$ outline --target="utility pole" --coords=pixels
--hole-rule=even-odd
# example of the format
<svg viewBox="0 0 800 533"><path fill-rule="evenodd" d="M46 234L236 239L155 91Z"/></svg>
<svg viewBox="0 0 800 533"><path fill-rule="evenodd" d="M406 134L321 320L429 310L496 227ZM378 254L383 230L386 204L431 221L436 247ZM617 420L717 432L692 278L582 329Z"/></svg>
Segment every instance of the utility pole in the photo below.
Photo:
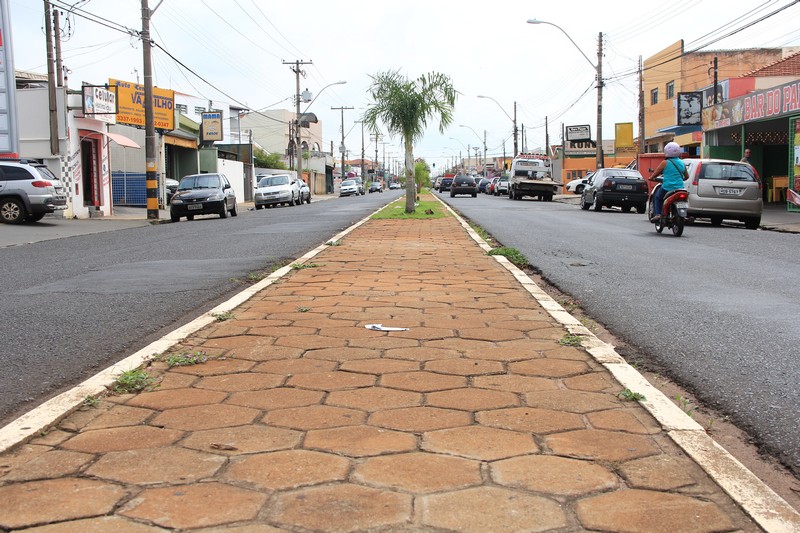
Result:
<svg viewBox="0 0 800 533"><path fill-rule="evenodd" d="M53 10L53 22L54 28L56 72L57 86L62 88L64 85L64 81L62 61L60 31L60 12L54 5Z"/></svg>
<svg viewBox="0 0 800 533"><path fill-rule="evenodd" d="M545 120L545 154L548 158L550 156L549 143L549 135L548 122L548 118L546 115Z"/></svg>
<svg viewBox="0 0 800 533"><path fill-rule="evenodd" d="M141 37L143 45L143 64L145 123L146 192L147 204L147 220L159 220L158 197L158 156L156 143L154 110L150 29L150 18L160 6L161 2L151 11L148 4L148 0L141 0L142 16L142 28Z"/></svg>
<svg viewBox="0 0 800 533"><path fill-rule="evenodd" d="M296 107L296 114L294 122L294 142L296 154L295 154L297 174L298 179L303 179L302 168L301 133L300 126L300 104L301 100L300 85L300 76L302 73L305 78L305 72L301 69L301 65L312 64L312 61L306 61L296 60L293 62L282 61L286 65L295 65L290 69L296 74L296 93L295 97ZM312 188L313 186L310 182L308 187Z"/></svg>
<svg viewBox="0 0 800 533"><path fill-rule="evenodd" d="M379 140L382 136L379 132L371 135L375 142L375 158L373 162L374 177L377 178L378 166L378 148Z"/></svg>
<svg viewBox="0 0 800 533"><path fill-rule="evenodd" d="M364 133L365 133L363 120L360 122L362 126L361 145L362 143L361 152L361 173L362 179L366 179L365 160L365 138Z"/></svg>
<svg viewBox="0 0 800 533"><path fill-rule="evenodd" d="M597 103L597 135L596 158L596 169L604 168L604 157L602 145L602 90L603 86L602 71L602 44L603 36L602 32L599 32L598 37L598 51L597 74L597 88L598 92Z"/></svg>
<svg viewBox="0 0 800 533"><path fill-rule="evenodd" d="M56 95L56 82L54 70L53 43L53 30L51 16L50 4L48 0L44 0L45 16L47 56L48 85L49 107L50 143L51 154L55 156L59 154L57 102Z"/></svg>
<svg viewBox="0 0 800 533"><path fill-rule="evenodd" d="M343 181L345 178L345 155L346 151L345 146L344 118L344 110L351 110L355 108L349 107L341 106L343 107L331 107L332 110L341 110L341 134L341 144L340 148L341 156L341 177ZM362 185L363 183L363 176L362 178Z"/></svg>
<svg viewBox="0 0 800 533"><path fill-rule="evenodd" d="M639 57L639 92L638 96L639 112L639 126L638 124L639 133L638 137L639 141L639 153L645 153L645 122L644 95L643 82L642 59L641 54Z"/></svg>
<svg viewBox="0 0 800 533"><path fill-rule="evenodd" d="M514 104L513 125L514 153L512 157L516 157L518 154L518 141L517 118L517 104L515 100Z"/></svg>
<svg viewBox="0 0 800 533"><path fill-rule="evenodd" d="M483 145L483 170L482 174L485 178L487 174L486 169L487 145L486 147L486 130L484 130Z"/></svg>

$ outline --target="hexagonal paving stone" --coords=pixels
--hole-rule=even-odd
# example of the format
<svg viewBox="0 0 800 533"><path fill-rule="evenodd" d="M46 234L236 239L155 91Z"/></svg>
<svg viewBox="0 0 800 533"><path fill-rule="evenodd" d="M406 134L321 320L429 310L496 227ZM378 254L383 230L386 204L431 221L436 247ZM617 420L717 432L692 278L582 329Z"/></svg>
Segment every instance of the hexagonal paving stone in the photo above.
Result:
<svg viewBox="0 0 800 533"><path fill-rule="evenodd" d="M373 359L380 356L380 351L372 349L344 346L346 347L327 348L315 350L310 350L305 353L303 357L309 359L321 359L340 362L361 360L366 359Z"/></svg>
<svg viewBox="0 0 800 533"><path fill-rule="evenodd" d="M170 428L186 430L198 430L236 426L253 422L260 414L259 410L233 405L221 404L205 405L166 410L154 418L150 424Z"/></svg>
<svg viewBox="0 0 800 533"><path fill-rule="evenodd" d="M303 434L292 430L256 425L245 425L235 427L206 430L193 432L180 443L183 447L224 455L233 455L290 449L298 445Z"/></svg>
<svg viewBox="0 0 800 533"><path fill-rule="evenodd" d="M412 510L412 499L410 495L349 484L343 484L327 487L309 488L278 495L271 514L275 522L290 524L308 530L346 532L374 529L383 527L391 529L395 526L410 523Z"/></svg>
<svg viewBox="0 0 800 533"><path fill-rule="evenodd" d="M366 413L350 409L321 405L313 405L313 406L279 409L267 413L263 418L263 422L267 424L302 430L320 429L345 426L360 425L366 420Z"/></svg>
<svg viewBox="0 0 800 533"><path fill-rule="evenodd" d="M424 452L416 452L369 458L355 468L354 479L359 480L369 485L376 485L420 493L426 493L458 489L481 484L480 463L476 461Z"/></svg>
<svg viewBox="0 0 800 533"><path fill-rule="evenodd" d="M406 347L390 349L386 350L385 357L388 358L417 361L426 361L439 359L456 358L461 358L461 353L455 349L445 348L439 348L414 346L412 347Z"/></svg>
<svg viewBox="0 0 800 533"><path fill-rule="evenodd" d="M530 434L480 426L463 427L426 432L423 436L422 449L434 452L446 453L486 461L491 461L525 454L537 453L539 449Z"/></svg>
<svg viewBox="0 0 800 533"><path fill-rule="evenodd" d="M0 465L0 480L4 482L54 478L76 474L82 467L94 459L93 455L78 452L54 449L34 456L27 461L13 467L4 476L3 467Z"/></svg>
<svg viewBox="0 0 800 533"><path fill-rule="evenodd" d="M274 343L278 345L299 348L306 350L343 346L347 343L346 339L327 336L316 335L310 336L290 336L278 338Z"/></svg>
<svg viewBox="0 0 800 533"><path fill-rule="evenodd" d="M173 372L201 376L206 376L246 372L253 368L254 362L241 359L228 358L220 359L210 359L206 362L201 364L182 366L176 366L169 369Z"/></svg>
<svg viewBox="0 0 800 533"><path fill-rule="evenodd" d="M551 410L522 407L477 412L476 417L479 423L489 426L519 431L530 432L540 434L550 433L582 428L586 427L580 415Z"/></svg>
<svg viewBox="0 0 800 533"><path fill-rule="evenodd" d="M304 440L304 448L322 450L350 456L358 457L378 455L384 453L393 453L409 451L416 449L417 443L415 436L408 433L367 426L350 426L339 428L309 431Z"/></svg>
<svg viewBox="0 0 800 533"><path fill-rule="evenodd" d="M418 406L422 401L422 394L408 391L378 387L369 387L352 390L336 391L329 393L326 400L327 405L346 407L372 412L373 411L396 408Z"/></svg>
<svg viewBox="0 0 800 533"><path fill-rule="evenodd" d="M311 372L322 372L333 371L336 367L336 363L332 361L319 360L300 358L302 359L282 359L264 362L255 367L253 371L284 375L293 375Z"/></svg>
<svg viewBox="0 0 800 533"><path fill-rule="evenodd" d="M567 377L589 372L590 368L585 362L560 359L551 359L545 358L509 363L509 373L535 376L548 377Z"/></svg>
<svg viewBox="0 0 800 533"><path fill-rule="evenodd" d="M142 407L157 410L185 407L218 403L226 397L226 393L217 391L188 388L159 391L145 392L134 396L126 402L128 406Z"/></svg>
<svg viewBox="0 0 800 533"><path fill-rule="evenodd" d="M247 483L262 489L281 490L345 479L350 469L350 462L345 458L331 454L305 450L286 450L245 456L231 462L223 477L228 480Z"/></svg>
<svg viewBox="0 0 800 533"><path fill-rule="evenodd" d="M95 480L67 478L54 479L11 484L0 487L0 528L21 528L43 523L56 522L108 514L120 500L127 496L127 492L122 488L106 482Z"/></svg>
<svg viewBox="0 0 800 533"><path fill-rule="evenodd" d="M76 435L62 444L62 448L91 453L99 453L143 448L160 447L172 444L178 440L185 434L181 431L170 429L165 429L148 426L132 426L128 427L101 429L83 432Z"/></svg>
<svg viewBox="0 0 800 533"><path fill-rule="evenodd" d="M430 407L413 407L378 411L371 414L369 420L370 424L402 431L421 432L470 425L472 421L472 417L468 412Z"/></svg>
<svg viewBox="0 0 800 533"><path fill-rule="evenodd" d="M377 377L373 375L348 372L333 371L331 372L325 372L298 374L290 377L287 382L287 386L326 391L343 390L371 386L377 381Z"/></svg>
<svg viewBox="0 0 800 533"><path fill-rule="evenodd" d="M381 358L368 359L344 362L340 366L340 370L354 372L359 372L379 375L383 374L410 371L416 371L420 369L420 365L418 362L406 360Z"/></svg>
<svg viewBox="0 0 800 533"><path fill-rule="evenodd" d="M100 459L87 470L88 474L96 477L136 484L184 483L192 482L212 476L225 462L225 457L202 453L177 447L130 450L104 454Z"/></svg>
<svg viewBox="0 0 800 533"><path fill-rule="evenodd" d="M569 389L576 390L582 390L592 392L619 392L623 387L611 377L609 373L604 370L581 375L569 378L563 380L564 385Z"/></svg>
<svg viewBox="0 0 800 533"><path fill-rule="evenodd" d="M461 339L470 339L492 341L502 341L526 338L522 332L513 329L509 329L501 327L469 327L465 329L458 329L458 334Z"/></svg>
<svg viewBox="0 0 800 533"><path fill-rule="evenodd" d="M380 384L385 387L421 392L429 392L457 388L466 386L467 382L466 377L460 376L446 375L430 372L416 371L414 372L403 372L383 375L380 379Z"/></svg>
<svg viewBox="0 0 800 533"><path fill-rule="evenodd" d="M268 495L219 483L201 483L197 484L147 489L140 493L120 510L119 514L137 519L149 521L168 528L198 528L239 522L254 519L267 499Z"/></svg>
<svg viewBox="0 0 800 533"><path fill-rule="evenodd" d="M287 388L277 388L268 390L235 393L230 396L226 402L227 403L265 410L279 409L283 408L304 406L317 404L322 401L325 392L301 389Z"/></svg>
<svg viewBox="0 0 800 533"><path fill-rule="evenodd" d="M475 387L519 393L548 390L555 390L559 387L556 379L510 374L501 374L499 375L479 376L473 377L473 383Z"/></svg>
<svg viewBox="0 0 800 533"><path fill-rule="evenodd" d="M531 407L564 411L575 413L585 413L621 407L622 403L616 396L611 394L568 390L562 389L553 391L538 391L525 394L525 402Z"/></svg>
<svg viewBox="0 0 800 533"><path fill-rule="evenodd" d="M662 452L651 439L644 436L599 430L579 430L545 436L545 442L554 454L587 459L596 459L608 461L622 461L654 455Z"/></svg>
<svg viewBox="0 0 800 533"><path fill-rule="evenodd" d="M642 531L663 532L684 531L703 532L726 531L733 530L734 526L729 517L713 503L694 499L684 495L638 490L624 490L581 500L576 505L576 511L581 524L590 529L609 531Z"/></svg>
<svg viewBox="0 0 800 533"><path fill-rule="evenodd" d="M596 429L602 429L614 431L623 431L631 433L646 434L655 434L661 431L660 424L642 408L637 407L629 409L617 409L592 413L587 415L590 424Z"/></svg>
<svg viewBox="0 0 800 533"><path fill-rule="evenodd" d="M121 533L163 533L164 529L138 523L122 517L114 516L100 516L102 517L91 518L53 524L26 529L25 531L31 533L104 533L108 532Z"/></svg>
<svg viewBox="0 0 800 533"><path fill-rule="evenodd" d="M669 491L682 487L698 484L698 478L703 476L696 464L687 458L662 454L630 461L622 464L619 468L620 472L628 482L629 486L636 488Z"/></svg>
<svg viewBox="0 0 800 533"><path fill-rule="evenodd" d="M424 496L418 499L418 505L424 525L467 533L483 533L489 531L543 531L566 527L568 522L564 512L557 502L541 497L495 487L477 487L453 492Z"/></svg>
<svg viewBox="0 0 800 533"><path fill-rule="evenodd" d="M520 405L519 399L516 394L509 392L472 388L461 388L444 391L432 392L427 395L427 405L435 407L458 409L472 411L487 410Z"/></svg>
<svg viewBox="0 0 800 533"><path fill-rule="evenodd" d="M490 465L492 479L499 484L515 488L522 488L530 491L555 494L563 496L575 496L615 488L619 485L617 477L605 468L595 463L560 457L535 455L529 455L499 461Z"/></svg>
<svg viewBox="0 0 800 533"><path fill-rule="evenodd" d="M194 385L196 388L230 392L260 390L272 388L280 386L286 377L282 375L250 372L250 373L229 374L205 377Z"/></svg>
<svg viewBox="0 0 800 533"><path fill-rule="evenodd" d="M498 374L506 372L502 363L497 361L490 361L475 359L460 358L458 359L450 359L429 361L425 363L424 368L426 371L464 376L473 376L489 374Z"/></svg>

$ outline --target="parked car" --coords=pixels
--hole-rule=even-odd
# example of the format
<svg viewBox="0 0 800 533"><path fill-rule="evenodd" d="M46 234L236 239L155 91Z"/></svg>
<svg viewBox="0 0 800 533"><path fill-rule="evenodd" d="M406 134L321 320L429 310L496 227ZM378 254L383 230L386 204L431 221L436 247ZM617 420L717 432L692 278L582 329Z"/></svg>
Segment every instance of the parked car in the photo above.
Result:
<svg viewBox="0 0 800 533"><path fill-rule="evenodd" d="M363 195L365 194L365 191L362 178L358 177L354 177L353 180L356 183L358 191L358 194Z"/></svg>
<svg viewBox="0 0 800 533"><path fill-rule="evenodd" d="M222 218L226 218L229 212L231 216L237 216L237 201L234 189L224 174L218 173L186 175L181 179L177 191L170 202L170 217L172 222L178 222L181 217L186 217L190 222L196 215L217 214Z"/></svg>
<svg viewBox="0 0 800 533"><path fill-rule="evenodd" d="M577 194L582 194L589 179L594 173L592 171L582 178L576 179L568 182L565 188L567 192L571 192Z"/></svg>
<svg viewBox="0 0 800 533"><path fill-rule="evenodd" d="M590 207L599 212L604 207L620 206L623 212L628 212L634 207L638 213L645 213L647 205L649 189L647 183L638 171L629 169L603 168L596 172L585 185L581 198L581 208L587 211Z"/></svg>
<svg viewBox="0 0 800 533"><path fill-rule="evenodd" d="M373 181L370 185L369 189L369 193L375 192L379 192L381 193L383 192L383 188L381 183L377 181Z"/></svg>
<svg viewBox="0 0 800 533"><path fill-rule="evenodd" d="M439 192L442 192L449 191L452 184L454 178L452 177L443 177L439 185Z"/></svg>
<svg viewBox="0 0 800 533"><path fill-rule="evenodd" d="M508 195L509 187L509 178L506 176L501 176L496 183L494 187L494 196L504 195Z"/></svg>
<svg viewBox="0 0 800 533"><path fill-rule="evenodd" d="M398 182L391 182L389 186L389 188L390 190L395 189L399 189L401 188L401 184Z"/></svg>
<svg viewBox="0 0 800 533"><path fill-rule="evenodd" d="M302 204L300 180L289 174L282 174L268 175L264 174L256 176L258 180L256 188L254 192L254 204L256 209L283 204L289 206Z"/></svg>
<svg viewBox="0 0 800 533"><path fill-rule="evenodd" d="M693 218L709 218L712 225L719 226L725 218L743 222L748 229L757 229L760 224L763 207L762 186L759 176L750 164L741 162L716 159L685 159L689 179L684 182L689 193L688 204L688 217Z"/></svg>
<svg viewBox="0 0 800 533"><path fill-rule="evenodd" d="M437 177L433 185L433 189L438 191L441 183L442 177L440 176L438 177Z"/></svg>
<svg viewBox="0 0 800 533"><path fill-rule="evenodd" d="M459 175L454 177L450 189L450 198L460 194L468 194L476 198L478 188L474 177L466 175Z"/></svg>
<svg viewBox="0 0 800 533"><path fill-rule="evenodd" d="M24 160L5 160L0 162L0 221L10 224L18 224L25 221L34 222L42 219L46 214L67 208L67 200L66 191L62 183L45 165Z"/></svg>
<svg viewBox="0 0 800 533"><path fill-rule="evenodd" d="M347 179L342 181L340 187L340 192L339 196L342 197L344 196L359 195L357 183L353 179Z"/></svg>
<svg viewBox="0 0 800 533"><path fill-rule="evenodd" d="M166 201L168 205L171 201L172 197L176 192L180 181L169 178L165 178Z"/></svg>
<svg viewBox="0 0 800 533"><path fill-rule="evenodd" d="M494 177L487 186L486 189L486 193L489 194L494 195L494 191L497 184L499 180L499 177Z"/></svg>
<svg viewBox="0 0 800 533"><path fill-rule="evenodd" d="M305 182L304 180L298 180L298 183L300 191L300 201L301 205L304 202L310 204L311 202L311 194L309 186Z"/></svg>
<svg viewBox="0 0 800 533"><path fill-rule="evenodd" d="M486 193L486 188L488 184L492 181L490 178L481 178L479 182L478 183L478 192L481 193Z"/></svg>

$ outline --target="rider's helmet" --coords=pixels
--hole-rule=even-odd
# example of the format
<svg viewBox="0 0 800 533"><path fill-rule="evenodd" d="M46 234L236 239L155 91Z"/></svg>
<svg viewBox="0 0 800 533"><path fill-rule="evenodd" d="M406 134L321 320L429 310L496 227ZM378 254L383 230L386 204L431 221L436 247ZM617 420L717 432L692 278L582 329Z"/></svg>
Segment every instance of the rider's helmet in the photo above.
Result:
<svg viewBox="0 0 800 533"><path fill-rule="evenodd" d="M681 148L679 144L675 142L670 142L665 145L664 149L665 157L670 158L679 157L681 153Z"/></svg>

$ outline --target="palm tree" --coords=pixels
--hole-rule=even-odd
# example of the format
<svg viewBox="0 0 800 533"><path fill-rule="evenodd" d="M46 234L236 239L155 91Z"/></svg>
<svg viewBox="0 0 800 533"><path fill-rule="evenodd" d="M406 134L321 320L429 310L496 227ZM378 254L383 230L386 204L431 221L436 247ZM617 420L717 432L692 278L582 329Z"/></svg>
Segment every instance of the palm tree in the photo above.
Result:
<svg viewBox="0 0 800 533"><path fill-rule="evenodd" d="M457 92L453 87L450 77L444 74L433 72L412 80L400 74L399 70L383 72L371 77L372 81L369 91L373 101L364 113L363 120L374 132L379 132L378 121L383 123L390 135L398 135L402 138L405 154L406 198L405 213L413 213L415 209L416 190L414 172L413 144L421 139L430 120L435 118L439 119L439 130L442 134L452 122Z"/></svg>

